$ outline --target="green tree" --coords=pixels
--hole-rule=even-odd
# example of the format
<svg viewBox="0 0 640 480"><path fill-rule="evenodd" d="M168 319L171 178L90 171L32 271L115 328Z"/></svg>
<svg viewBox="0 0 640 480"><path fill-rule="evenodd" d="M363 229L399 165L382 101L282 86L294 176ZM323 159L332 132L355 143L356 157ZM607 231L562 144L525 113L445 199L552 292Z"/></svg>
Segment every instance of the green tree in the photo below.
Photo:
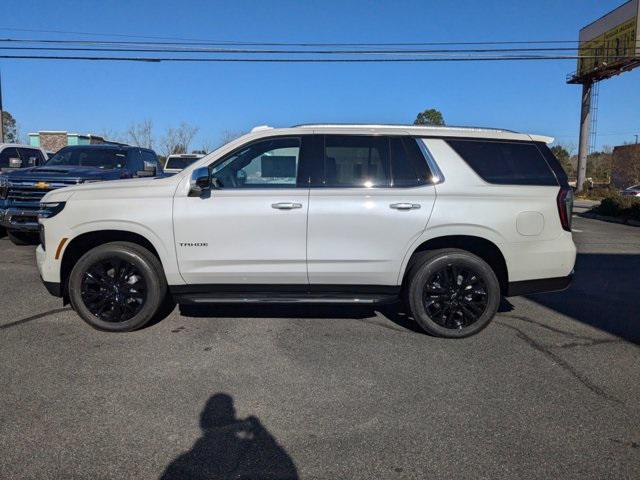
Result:
<svg viewBox="0 0 640 480"><path fill-rule="evenodd" d="M550 148L552 152L559 161L561 165L569 177L575 176L574 168L571 161L571 157L570 153L567 148L561 145L556 145Z"/></svg>
<svg viewBox="0 0 640 480"><path fill-rule="evenodd" d="M4 139L5 143L16 143L18 135L16 121L14 117L7 111L2 111L2 122L4 134Z"/></svg>
<svg viewBox="0 0 640 480"><path fill-rule="evenodd" d="M414 125L444 126L445 122L442 114L439 110L431 108L419 113L414 121Z"/></svg>

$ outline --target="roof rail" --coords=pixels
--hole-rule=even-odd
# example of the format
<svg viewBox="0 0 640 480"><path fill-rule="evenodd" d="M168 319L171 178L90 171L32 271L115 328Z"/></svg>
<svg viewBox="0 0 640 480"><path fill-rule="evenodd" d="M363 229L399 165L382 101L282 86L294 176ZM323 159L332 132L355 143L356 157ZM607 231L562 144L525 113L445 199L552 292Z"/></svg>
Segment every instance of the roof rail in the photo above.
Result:
<svg viewBox="0 0 640 480"><path fill-rule="evenodd" d="M294 125L290 128L310 127L344 126L345 127L388 127L411 128L442 129L480 130L495 131L499 131L513 133L520 133L516 131L507 129L499 128L476 126L464 126L444 125L440 126L430 125L396 124L368 124L346 123L330 122L332 123L310 123Z"/></svg>

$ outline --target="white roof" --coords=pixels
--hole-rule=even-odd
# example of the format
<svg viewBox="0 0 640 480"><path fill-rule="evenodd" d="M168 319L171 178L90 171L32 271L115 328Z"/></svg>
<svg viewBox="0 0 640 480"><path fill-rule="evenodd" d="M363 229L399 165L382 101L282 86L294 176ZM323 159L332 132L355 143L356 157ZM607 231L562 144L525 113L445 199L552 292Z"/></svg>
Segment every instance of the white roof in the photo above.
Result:
<svg viewBox="0 0 640 480"><path fill-rule="evenodd" d="M0 149L3 149L7 147L11 147L26 148L39 150L42 148L40 147L36 147L29 145L25 144L11 143L0 143Z"/></svg>

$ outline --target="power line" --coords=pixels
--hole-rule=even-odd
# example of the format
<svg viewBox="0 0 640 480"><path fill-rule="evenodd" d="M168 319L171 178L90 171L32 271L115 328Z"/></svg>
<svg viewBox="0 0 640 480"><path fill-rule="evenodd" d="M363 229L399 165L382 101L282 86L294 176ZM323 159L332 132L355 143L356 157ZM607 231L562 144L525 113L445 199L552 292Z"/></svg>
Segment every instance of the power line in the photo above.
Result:
<svg viewBox="0 0 640 480"><path fill-rule="evenodd" d="M126 57L120 56L116 57L108 56L68 56L58 55L54 56L42 55L0 55L0 59L33 60L118 61L145 62L205 62L228 63L402 63L464 61L540 61L590 59L599 57L574 55L536 56L475 56L455 57L389 58L309 58L305 59L297 58L218 58L196 57Z"/></svg>
<svg viewBox="0 0 640 480"><path fill-rule="evenodd" d="M413 49L391 50L291 50L275 49L197 48L182 49L170 48L125 48L87 47L48 47L4 46L0 45L0 50L30 50L53 51L93 51L116 52L147 52L170 53L230 53L253 54L319 54L340 55L349 54L354 55L391 54L424 54L447 53L486 53L521 52L559 52L566 51L575 52L576 48L507 48L485 49Z"/></svg>
<svg viewBox="0 0 640 480"><path fill-rule="evenodd" d="M165 40L175 40L189 44L228 45L261 46L343 46L363 46L367 47L374 46L428 46L451 45L491 45L522 44L579 43L579 40L532 40L524 41L520 40L512 41L468 41L414 42L352 42L348 43L342 42L274 42L242 41L198 39L179 37L172 37L136 35L116 33L103 33L56 30L28 29L4 27L0 27L0 31L28 32L33 33L52 33L68 35L91 35L95 36ZM144 42L147 43L164 43L162 42Z"/></svg>

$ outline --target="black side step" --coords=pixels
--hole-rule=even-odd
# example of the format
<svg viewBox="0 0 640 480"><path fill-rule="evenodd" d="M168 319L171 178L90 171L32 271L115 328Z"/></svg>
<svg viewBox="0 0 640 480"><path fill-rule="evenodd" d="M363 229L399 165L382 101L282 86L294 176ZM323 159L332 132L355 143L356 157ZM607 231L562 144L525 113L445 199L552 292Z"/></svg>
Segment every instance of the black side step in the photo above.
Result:
<svg viewBox="0 0 640 480"><path fill-rule="evenodd" d="M398 300L398 295L380 294L364 294L360 295L339 293L269 293L221 293L178 293L173 295L176 301L181 304L205 304L228 303L264 303L287 304L295 303L352 304L362 304L367 305L392 303Z"/></svg>

